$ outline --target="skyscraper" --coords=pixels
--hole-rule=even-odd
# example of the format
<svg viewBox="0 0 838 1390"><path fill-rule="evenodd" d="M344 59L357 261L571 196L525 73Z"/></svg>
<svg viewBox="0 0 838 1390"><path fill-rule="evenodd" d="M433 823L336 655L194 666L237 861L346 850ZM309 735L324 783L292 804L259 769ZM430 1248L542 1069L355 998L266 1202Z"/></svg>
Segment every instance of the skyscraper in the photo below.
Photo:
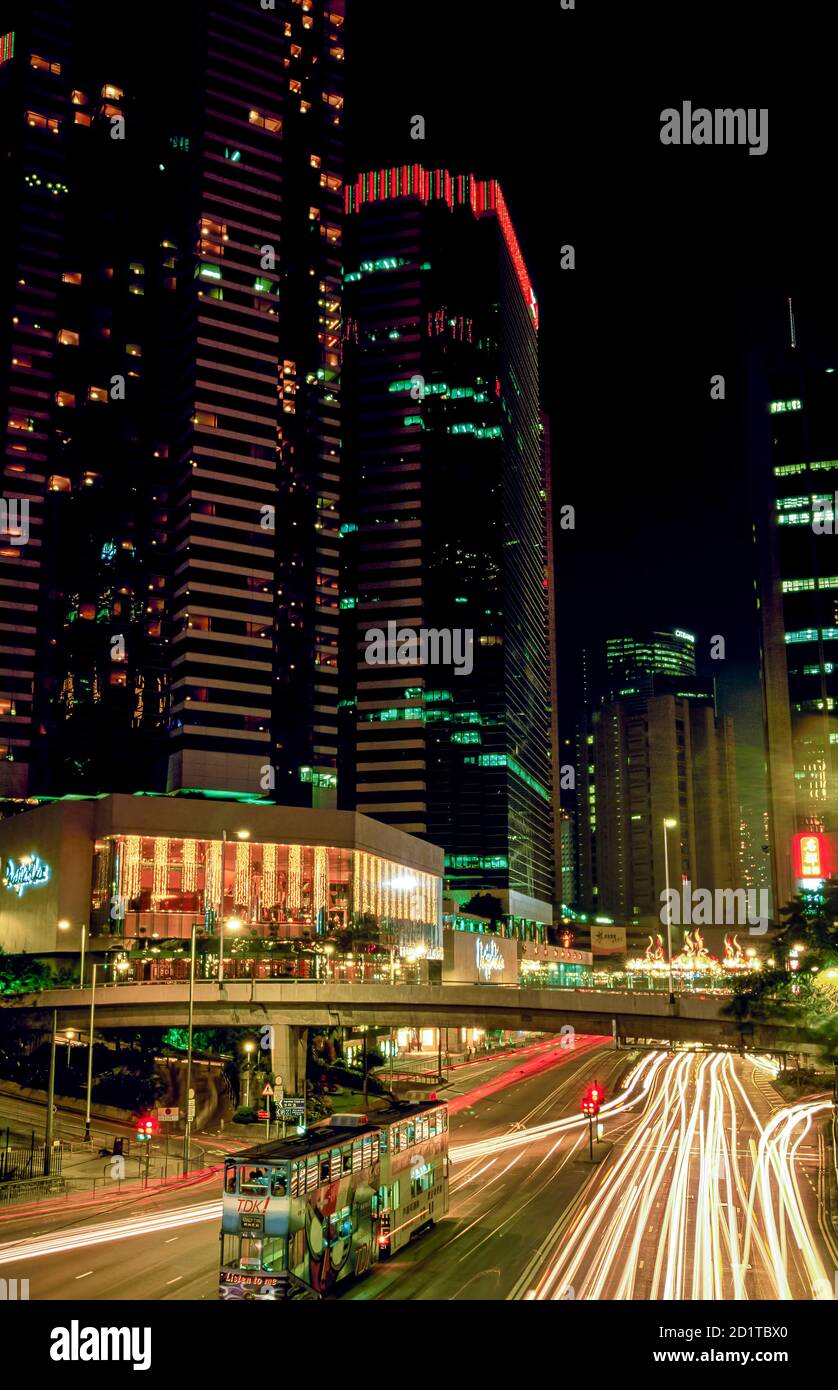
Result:
<svg viewBox="0 0 838 1390"><path fill-rule="evenodd" d="M6 595L19 595L7 631L15 668L0 679L6 760L0 767L7 796L73 791L202 789L318 804L334 800L337 753L337 622L339 466L339 356L344 0L279 0L271 9L237 0L198 0L165 10L165 44L156 42L163 8L152 4L141 31L124 43L105 6L69 7L56 0L23 7L0 52L0 89L13 143L6 189L17 240L2 281L4 398L8 394L4 492L30 503L29 540L0 548Z"/></svg>
<svg viewBox="0 0 838 1390"><path fill-rule="evenodd" d="M609 638L598 662L589 653L586 669L598 669L578 741L577 793L578 817L577 834L581 906L606 912L623 921L650 927L657 921L666 880L663 820L676 820L670 835L670 884L677 886L683 878L712 891L740 886L738 808L732 719L716 714L712 682L695 676L695 637L681 628L640 637Z"/></svg>
<svg viewBox="0 0 838 1390"><path fill-rule="evenodd" d="M347 231L344 381L347 412L341 594L343 667L340 802L440 843L446 849L446 891L462 903L483 890L500 897L505 915L522 930L542 930L552 920L554 865L548 617L549 521L538 388L537 303L500 187L494 182L413 165L363 174L347 190Z"/></svg>
<svg viewBox="0 0 838 1390"><path fill-rule="evenodd" d="M767 748L770 841L775 904L782 908L794 894L793 836L803 831L833 834L838 830L838 571L835 555L835 500L838 487L838 352L829 350L835 340L831 322L826 339L819 341L809 329L804 311L801 335L797 335L797 307L789 301L777 339L752 358L750 378L750 445L756 504L755 527L762 672Z"/></svg>

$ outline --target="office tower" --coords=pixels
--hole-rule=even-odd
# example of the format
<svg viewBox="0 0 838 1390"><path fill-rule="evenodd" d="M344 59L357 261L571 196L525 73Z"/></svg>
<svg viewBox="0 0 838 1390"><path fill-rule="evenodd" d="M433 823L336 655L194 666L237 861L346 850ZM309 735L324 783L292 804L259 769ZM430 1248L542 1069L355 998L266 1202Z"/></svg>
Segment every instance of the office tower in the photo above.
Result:
<svg viewBox="0 0 838 1390"><path fill-rule="evenodd" d="M462 904L479 892L495 893L513 927L538 933L552 920L554 873L548 613L549 524L538 391L537 303L498 183L411 166L362 174L347 190L347 227L344 376L347 416L344 437L345 504L342 530L342 665L340 802L441 844L446 849L446 892ZM374 648L375 632L394 641L380 653Z"/></svg>
<svg viewBox="0 0 838 1390"><path fill-rule="evenodd" d="M715 715L713 681L695 675L695 636L681 628L643 635L610 638L598 649L585 652L585 710L577 732L577 846L580 905L584 910L606 912L628 922L651 923L665 883L662 821L666 818L680 821L671 832L671 882L678 884L684 875L697 885L713 889L739 886L739 832L732 720Z"/></svg>
<svg viewBox="0 0 838 1390"><path fill-rule="evenodd" d="M596 791L597 906L618 920L650 928L659 923L665 885L664 820L678 822L669 831L669 884L679 888L683 879L704 890L734 889L740 886L738 813L732 719L716 715L711 700L661 695L607 701L592 714L592 758Z"/></svg>
<svg viewBox="0 0 838 1390"><path fill-rule="evenodd" d="M576 903L576 855L575 816L570 810L562 809L559 819L559 844L560 852L562 901L572 905Z"/></svg>
<svg viewBox="0 0 838 1390"><path fill-rule="evenodd" d="M601 693L650 693L655 680L659 684L662 677L678 678L695 676L695 636L680 629L668 631L654 631L641 637L619 637L607 639L605 645L605 676Z"/></svg>
<svg viewBox="0 0 838 1390"><path fill-rule="evenodd" d="M123 41L105 6L75 7L39 0L22 12L0 72L4 113L13 132L12 210L17 242L1 291L15 330L1 369L9 372L9 430L3 490L29 488L33 536L24 547L4 546L0 560L34 597L14 614L21 686L3 683L0 697L19 747L4 789L15 796L72 791L197 789L311 804L333 803L336 777L340 253L342 209L343 0L278 0L273 10L239 0L209 0L147 11L142 28ZM34 740L39 760L26 766Z"/></svg>
<svg viewBox="0 0 838 1390"><path fill-rule="evenodd" d="M835 499L838 488L838 352L828 350L834 342L833 317L823 335L797 304L790 303L777 313L778 335L750 360L750 450L754 485L757 574L768 773L770 838L775 904L781 909L796 892L792 847L795 834L806 831L834 835L838 828L838 571L835 555Z"/></svg>

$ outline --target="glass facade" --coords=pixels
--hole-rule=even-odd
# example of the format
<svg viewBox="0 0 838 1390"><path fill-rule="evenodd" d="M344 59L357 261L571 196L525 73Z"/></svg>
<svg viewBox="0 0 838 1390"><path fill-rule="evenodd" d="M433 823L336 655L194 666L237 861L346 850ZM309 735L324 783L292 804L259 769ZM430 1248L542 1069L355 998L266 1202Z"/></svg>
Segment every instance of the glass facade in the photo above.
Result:
<svg viewBox="0 0 838 1390"><path fill-rule="evenodd" d="M247 937L278 941L323 937L365 929L403 954L419 952L431 960L442 956L441 879L365 851L313 845L120 834L96 841L91 924L92 935L119 936L125 940L188 939L196 920L212 935L221 919L228 931L246 930Z"/></svg>

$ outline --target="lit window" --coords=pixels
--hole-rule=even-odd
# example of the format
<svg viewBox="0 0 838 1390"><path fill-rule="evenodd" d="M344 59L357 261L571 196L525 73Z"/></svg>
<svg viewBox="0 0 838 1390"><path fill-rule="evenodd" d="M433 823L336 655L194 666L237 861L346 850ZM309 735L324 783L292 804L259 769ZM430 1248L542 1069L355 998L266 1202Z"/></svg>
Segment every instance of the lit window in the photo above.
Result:
<svg viewBox="0 0 838 1390"><path fill-rule="evenodd" d="M47 118L40 113L28 109L25 113L25 120L30 127L47 128Z"/></svg>
<svg viewBox="0 0 838 1390"><path fill-rule="evenodd" d="M321 165L321 156L314 154L310 154L310 165L314 168L319 169Z"/></svg>
<svg viewBox="0 0 838 1390"><path fill-rule="evenodd" d="M324 101L331 106L341 110L344 104L344 99L342 95L335 93L331 93L323 92L322 96Z"/></svg>
<svg viewBox="0 0 838 1390"><path fill-rule="evenodd" d="M105 84L101 90L102 97L107 100L118 101L122 99L124 95L123 89L111 84Z"/></svg>
<svg viewBox="0 0 838 1390"><path fill-rule="evenodd" d="M115 671L110 673L109 682L111 686L125 687L127 683L127 673L124 671Z"/></svg>
<svg viewBox="0 0 838 1390"><path fill-rule="evenodd" d="M321 225L321 231L326 237L331 244L340 244L341 238L341 230L339 227L330 225Z"/></svg>
<svg viewBox="0 0 838 1390"><path fill-rule="evenodd" d="M60 390L55 393L55 398L56 404L60 407L75 407L76 403L76 398L74 394L68 391Z"/></svg>
<svg viewBox="0 0 838 1390"><path fill-rule="evenodd" d="M62 275L62 282L67 284L80 285L82 282L82 277L81 272L71 271L65 271Z"/></svg>
<svg viewBox="0 0 838 1390"><path fill-rule="evenodd" d="M193 424L211 428L217 428L218 422L216 413L203 411L197 411L193 417Z"/></svg>
<svg viewBox="0 0 838 1390"><path fill-rule="evenodd" d="M88 387L87 399L92 402L105 403L108 401L108 394L106 389L93 386Z"/></svg>
<svg viewBox="0 0 838 1390"><path fill-rule="evenodd" d="M103 107L103 114L108 118L121 118L123 113L121 108L111 103L105 103Z"/></svg>
<svg viewBox="0 0 838 1390"><path fill-rule="evenodd" d="M52 62L34 53L30 54L30 63L31 67L38 70L50 72L55 75L60 75L61 71L61 66L60 62Z"/></svg>
<svg viewBox="0 0 838 1390"><path fill-rule="evenodd" d="M79 336L78 332L65 328L58 330L57 340L61 345L75 346L79 346Z"/></svg>
<svg viewBox="0 0 838 1390"><path fill-rule="evenodd" d="M331 57L338 61L344 61L344 49L340 47L331 47L329 51Z"/></svg>
<svg viewBox="0 0 838 1390"><path fill-rule="evenodd" d="M126 343L126 354L135 357L142 357L142 349L140 345L132 343Z"/></svg>
<svg viewBox="0 0 838 1390"><path fill-rule="evenodd" d="M310 207L309 212L309 221L320 221L320 212L319 208L315 207Z"/></svg>
<svg viewBox="0 0 838 1390"><path fill-rule="evenodd" d="M338 176L321 171L320 178L320 185L328 188L333 191L339 191L342 186L342 181Z"/></svg>
<svg viewBox="0 0 838 1390"><path fill-rule="evenodd" d="M90 116L80 111L76 111L74 117L74 123L85 127L89 127L93 124Z"/></svg>
<svg viewBox="0 0 838 1390"><path fill-rule="evenodd" d="M71 94L71 101L73 105L80 106L86 105L88 101L88 96L80 90L73 90Z"/></svg>
<svg viewBox="0 0 838 1390"><path fill-rule="evenodd" d="M48 490L56 492L71 492L71 487L70 479L59 475L51 475L48 480Z"/></svg>
<svg viewBox="0 0 838 1390"><path fill-rule="evenodd" d="M302 87L299 79L291 79L289 83L290 91L296 94L301 94Z"/></svg>

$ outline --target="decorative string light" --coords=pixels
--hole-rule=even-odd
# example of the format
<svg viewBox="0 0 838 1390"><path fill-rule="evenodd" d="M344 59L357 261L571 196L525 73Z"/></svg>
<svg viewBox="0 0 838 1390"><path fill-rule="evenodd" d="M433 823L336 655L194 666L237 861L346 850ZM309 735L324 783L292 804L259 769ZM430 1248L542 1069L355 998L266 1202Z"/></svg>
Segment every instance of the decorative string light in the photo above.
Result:
<svg viewBox="0 0 838 1390"><path fill-rule="evenodd" d="M141 853L141 838L137 836L127 836L124 841L125 849L123 863L121 893L124 898L130 901L139 897L141 889L141 872L142 868Z"/></svg>
<svg viewBox="0 0 838 1390"><path fill-rule="evenodd" d="M197 887L197 842L193 839L184 839L182 847L182 892L189 893L196 891Z"/></svg>
<svg viewBox="0 0 838 1390"><path fill-rule="evenodd" d="M262 903L264 908L269 911L276 906L278 900L277 887L277 845L267 844L262 846Z"/></svg>
<svg viewBox="0 0 838 1390"><path fill-rule="evenodd" d="M210 841L206 843L205 858L205 906L217 909L221 906L222 863L222 845L220 841Z"/></svg>
<svg viewBox="0 0 838 1390"><path fill-rule="evenodd" d="M318 846L314 850L313 893L313 916L316 929L319 933L325 930L328 902L328 854L326 848Z"/></svg>
<svg viewBox="0 0 838 1390"><path fill-rule="evenodd" d="M153 865L152 902L159 901L167 896L168 886L168 848L169 842L166 837L157 836L154 840Z"/></svg>
<svg viewBox="0 0 838 1390"><path fill-rule="evenodd" d="M288 910L289 916L299 916L301 912L301 847L297 845L291 845L288 851Z"/></svg>
<svg viewBox="0 0 838 1390"><path fill-rule="evenodd" d="M245 841L238 841L235 847L234 904L250 907L250 899L251 845Z"/></svg>

